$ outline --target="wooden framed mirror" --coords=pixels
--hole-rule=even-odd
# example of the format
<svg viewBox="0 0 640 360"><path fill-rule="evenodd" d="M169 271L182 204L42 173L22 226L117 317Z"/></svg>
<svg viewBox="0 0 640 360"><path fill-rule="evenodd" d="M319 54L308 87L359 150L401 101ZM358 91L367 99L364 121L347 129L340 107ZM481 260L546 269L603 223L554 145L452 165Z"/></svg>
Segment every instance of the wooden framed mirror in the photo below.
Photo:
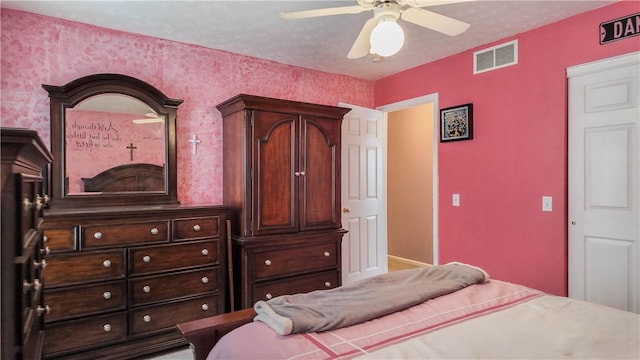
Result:
<svg viewBox="0 0 640 360"><path fill-rule="evenodd" d="M166 204L177 203L176 132L177 109L183 100L169 98L153 86L141 80L121 74L96 74L77 79L62 86L42 85L49 94L51 113L51 151L54 157L51 167L51 179L50 190L51 206L82 206Z"/></svg>

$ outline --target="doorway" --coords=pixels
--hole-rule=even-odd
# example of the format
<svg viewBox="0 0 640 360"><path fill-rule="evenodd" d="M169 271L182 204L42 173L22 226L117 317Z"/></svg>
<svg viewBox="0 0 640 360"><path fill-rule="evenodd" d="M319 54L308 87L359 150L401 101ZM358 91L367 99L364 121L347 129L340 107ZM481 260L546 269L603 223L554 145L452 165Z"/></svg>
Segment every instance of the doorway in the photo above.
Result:
<svg viewBox="0 0 640 360"><path fill-rule="evenodd" d="M387 125L388 113L428 104L431 114L427 114L425 118L437 119L437 93L382 106L375 110L342 103L338 105L352 108L343 121L341 168L342 187L341 194L343 210L342 225L349 232L343 237L342 248L342 283L346 284L387 271L387 174L389 174L387 160ZM422 234L418 236L431 241L432 264L438 264L438 232L437 221L438 195L437 158L437 120L432 122L431 161L432 165L431 186L431 234Z"/></svg>
<svg viewBox="0 0 640 360"><path fill-rule="evenodd" d="M428 264L438 264L438 137L438 94L436 93L382 106L376 109L387 112L387 123L389 131L399 131L399 134L388 134L389 140L387 155L395 157L411 156L413 161L420 162L415 169L405 163L398 167L391 163L395 160L388 157L385 170L387 194L391 196L397 196L401 198L387 201L388 235L389 258L419 265ZM402 140L394 138L403 136L402 132L411 131L403 125L414 126L415 134L411 135L412 139L401 145L402 149L392 142ZM390 125L390 121L407 121L408 124ZM414 196L406 206L401 200ZM413 180L405 180L411 176ZM403 185L408 185L404 190ZM409 154L412 148L413 154Z"/></svg>
<svg viewBox="0 0 640 360"><path fill-rule="evenodd" d="M433 125L432 110L433 104L429 103L387 113L388 119L387 176L387 238L390 271L402 264L409 266L418 266L433 263L433 246L432 241L433 229L433 193L432 189L433 173Z"/></svg>

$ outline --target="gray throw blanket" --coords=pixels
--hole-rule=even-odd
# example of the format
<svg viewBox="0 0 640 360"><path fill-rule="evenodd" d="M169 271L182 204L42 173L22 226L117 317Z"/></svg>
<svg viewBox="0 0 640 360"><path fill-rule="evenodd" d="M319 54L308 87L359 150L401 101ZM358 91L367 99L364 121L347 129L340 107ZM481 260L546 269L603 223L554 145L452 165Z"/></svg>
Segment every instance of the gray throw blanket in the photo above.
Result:
<svg viewBox="0 0 640 360"><path fill-rule="evenodd" d="M387 273L362 280L351 284L328 290L322 290L301 294L279 296L268 301L259 301L253 306L257 314L253 321L263 321L281 335L296 333L327 331L359 323L402 310L439 296L451 293L470 285L486 281L490 277L482 269L459 263L450 263L445 265L438 265Z"/></svg>

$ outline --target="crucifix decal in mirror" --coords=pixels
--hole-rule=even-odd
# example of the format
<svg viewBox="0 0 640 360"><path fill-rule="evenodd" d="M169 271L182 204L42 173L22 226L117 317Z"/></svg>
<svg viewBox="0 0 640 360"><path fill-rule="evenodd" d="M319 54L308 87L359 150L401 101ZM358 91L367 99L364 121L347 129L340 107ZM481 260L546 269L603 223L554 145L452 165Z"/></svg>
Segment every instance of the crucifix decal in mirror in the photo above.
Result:
<svg viewBox="0 0 640 360"><path fill-rule="evenodd" d="M135 149L137 149L137 147L135 147L133 143L131 143L127 146L127 149L131 150L130 151L130 160L133 161L133 153Z"/></svg>

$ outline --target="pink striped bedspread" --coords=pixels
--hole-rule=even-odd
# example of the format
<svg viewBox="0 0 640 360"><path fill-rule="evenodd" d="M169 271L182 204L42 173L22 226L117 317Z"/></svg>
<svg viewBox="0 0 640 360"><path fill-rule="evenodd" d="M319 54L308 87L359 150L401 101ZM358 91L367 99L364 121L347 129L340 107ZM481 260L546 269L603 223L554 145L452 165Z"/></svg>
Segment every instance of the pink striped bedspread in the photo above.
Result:
<svg viewBox="0 0 640 360"><path fill-rule="evenodd" d="M539 291L524 286L493 280L484 283L473 285L450 294L433 299L405 310L352 326L331 331L280 336L262 322L255 322L242 326L223 337L209 355L209 359L351 359L376 353L381 349L396 345L459 323L504 310L546 295ZM366 302L361 305L366 307Z"/></svg>

